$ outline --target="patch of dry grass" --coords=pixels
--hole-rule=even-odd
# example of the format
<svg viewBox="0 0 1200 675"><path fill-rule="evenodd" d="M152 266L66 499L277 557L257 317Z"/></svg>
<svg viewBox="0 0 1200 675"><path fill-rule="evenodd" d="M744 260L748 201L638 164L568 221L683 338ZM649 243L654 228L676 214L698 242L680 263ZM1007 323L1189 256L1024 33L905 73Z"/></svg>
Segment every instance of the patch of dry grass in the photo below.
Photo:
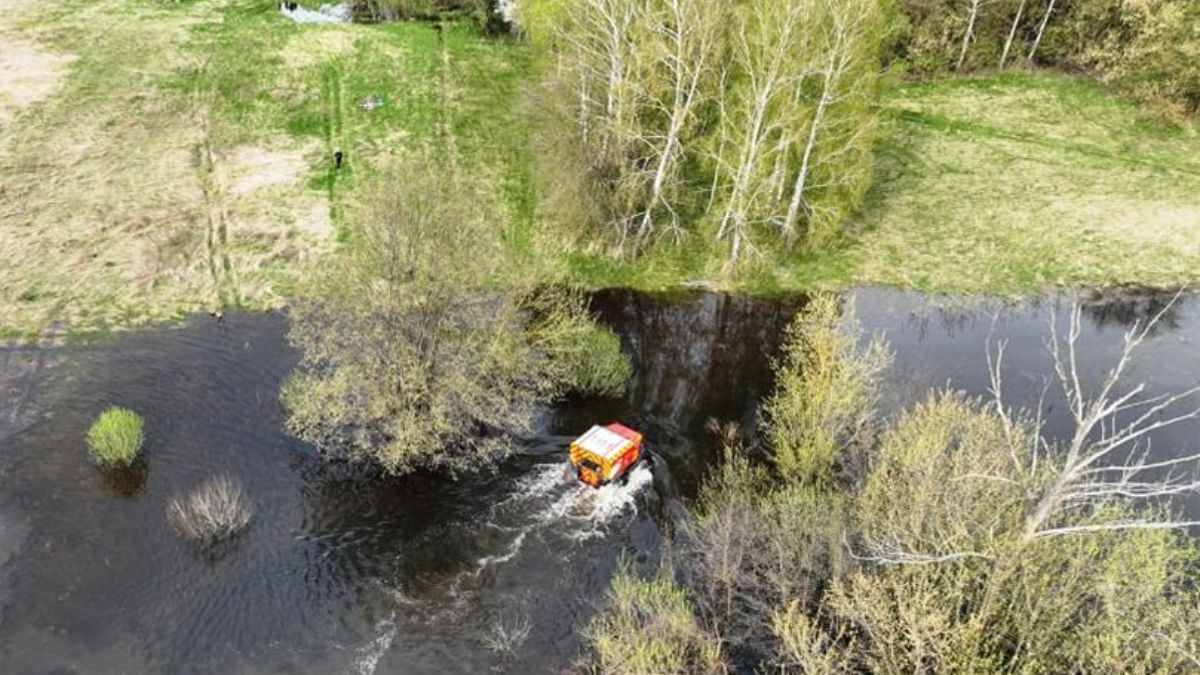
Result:
<svg viewBox="0 0 1200 675"><path fill-rule="evenodd" d="M220 3L198 2L186 8L113 0L106 2L50 7L6 30L27 45L15 58L34 60L42 69L14 80L3 76L6 57L0 58L0 92L11 81L24 88L25 110L0 130L0 309L0 338L44 339L54 326L85 334L169 319L195 311L223 306L272 307L283 302L281 288L308 254L328 248L332 233L325 193L308 187L313 166L322 163L324 152L313 144L266 129L228 131L233 123L221 114L215 92L174 86L181 76L201 68L232 68L239 64L206 62L205 48L194 29L220 22ZM76 57L45 57L51 44ZM71 65L69 78L55 82L66 63Z"/></svg>
<svg viewBox="0 0 1200 675"><path fill-rule="evenodd" d="M42 70L60 75L33 78L39 88L9 126L0 126L0 339L39 340L103 333L226 306L260 309L282 306L299 276L343 236L344 215L362 206L364 178L419 150L457 163L484 185L509 174L511 158L525 151L513 107L525 49L507 42L482 40L470 25L450 25L441 33L424 24L297 26L264 0L200 0L183 4L136 0L67 0L50 5L21 4L29 12L0 29L42 55L67 54ZM330 159L335 150L345 151L348 165L335 173ZM369 111L358 105L371 97L384 102Z"/></svg>
<svg viewBox="0 0 1200 675"><path fill-rule="evenodd" d="M46 98L56 91L74 58L70 55L52 52L33 40L20 36L13 31L11 35L0 31L0 38L5 41L4 49L0 51L0 127L7 126L21 110Z"/></svg>

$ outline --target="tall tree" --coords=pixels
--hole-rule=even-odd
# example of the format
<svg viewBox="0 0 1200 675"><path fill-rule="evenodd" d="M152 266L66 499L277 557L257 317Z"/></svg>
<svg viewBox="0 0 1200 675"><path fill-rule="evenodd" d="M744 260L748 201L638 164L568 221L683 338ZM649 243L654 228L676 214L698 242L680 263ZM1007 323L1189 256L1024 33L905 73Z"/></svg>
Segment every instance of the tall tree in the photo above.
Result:
<svg viewBox="0 0 1200 675"><path fill-rule="evenodd" d="M818 4L824 15L815 23L817 36L814 55L819 59L817 99L808 124L809 130L802 147L800 164L782 227L783 235L789 243L795 239L801 208L807 208L805 191L810 187L813 167L817 162L830 161L851 150L862 138L862 131L870 127L869 114L865 112L873 97L875 74L878 64L878 50L880 24L876 4L871 0L823 0ZM840 106L843 119L830 121L830 111ZM818 150L818 144L823 144L824 157ZM849 133L837 133L848 127ZM849 124L838 124L848 120Z"/></svg>
<svg viewBox="0 0 1200 675"><path fill-rule="evenodd" d="M804 3L796 0L784 0L780 2L757 2L743 9L733 28L731 63L735 85L721 102L722 133L732 141L735 155L731 158L721 158L731 176L717 238L730 240L730 261L736 265L744 254L754 246L749 240L751 228L762 217L760 208L768 182L762 180L764 166L770 166L771 141L780 131L777 111L796 83L800 63L795 57L794 49L801 32ZM765 198L771 196L767 188Z"/></svg>
<svg viewBox="0 0 1200 675"><path fill-rule="evenodd" d="M981 0L970 0L967 16L966 26L964 31L958 58L955 67L956 70L961 70L964 64L969 44L975 37L976 26L979 15Z"/></svg>
<svg viewBox="0 0 1200 675"><path fill-rule="evenodd" d="M654 219L660 208L668 211L671 231L678 232L677 211L665 195L668 187L678 182L680 165L685 152L688 132L693 128L698 108L713 95L715 84L712 80L718 73L715 63L722 55L721 36L728 15L725 3L708 0L662 0L665 7L658 13L662 17L655 25L654 34L657 39L656 66L666 84L664 95L651 97L652 112L657 111L663 118L660 131L646 139L656 160L649 196L642 212L634 243L635 250L643 247L654 226Z"/></svg>

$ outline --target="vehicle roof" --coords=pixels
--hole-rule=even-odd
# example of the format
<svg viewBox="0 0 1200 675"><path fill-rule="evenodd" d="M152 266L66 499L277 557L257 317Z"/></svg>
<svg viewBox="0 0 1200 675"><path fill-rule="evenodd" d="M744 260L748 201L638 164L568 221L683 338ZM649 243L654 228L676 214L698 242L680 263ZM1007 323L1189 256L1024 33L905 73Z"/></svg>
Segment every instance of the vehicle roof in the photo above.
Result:
<svg viewBox="0 0 1200 675"><path fill-rule="evenodd" d="M632 440L612 430L598 425L594 425L574 442L577 447L608 460L618 457L632 444Z"/></svg>

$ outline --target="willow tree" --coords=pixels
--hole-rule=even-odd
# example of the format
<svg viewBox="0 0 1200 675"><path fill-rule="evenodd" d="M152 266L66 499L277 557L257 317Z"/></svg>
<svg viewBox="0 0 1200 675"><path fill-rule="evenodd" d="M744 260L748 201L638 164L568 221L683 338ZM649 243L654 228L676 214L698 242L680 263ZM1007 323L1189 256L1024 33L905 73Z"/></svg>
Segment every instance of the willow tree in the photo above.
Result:
<svg viewBox="0 0 1200 675"><path fill-rule="evenodd" d="M455 471L487 468L508 454L520 437L531 432L536 411L570 388L619 394L630 370L614 336L590 322L583 300L573 293L523 286L506 277L504 248L482 199L454 175L411 166L378 185L354 225L351 242L302 291L291 312L290 340L302 353L301 367L283 388L289 429L330 455L373 461L392 474L427 468Z"/></svg>

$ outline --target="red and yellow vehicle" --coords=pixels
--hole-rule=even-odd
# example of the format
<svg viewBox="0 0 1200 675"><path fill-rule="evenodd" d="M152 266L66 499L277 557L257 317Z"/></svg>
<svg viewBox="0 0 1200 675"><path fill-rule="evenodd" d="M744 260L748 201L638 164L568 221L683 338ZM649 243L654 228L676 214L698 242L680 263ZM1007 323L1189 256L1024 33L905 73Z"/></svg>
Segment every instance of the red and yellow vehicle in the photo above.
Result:
<svg viewBox="0 0 1200 675"><path fill-rule="evenodd" d="M642 457L643 435L619 423L612 423L605 426L596 425L570 444L570 459L580 481L594 487L599 487L622 478Z"/></svg>

